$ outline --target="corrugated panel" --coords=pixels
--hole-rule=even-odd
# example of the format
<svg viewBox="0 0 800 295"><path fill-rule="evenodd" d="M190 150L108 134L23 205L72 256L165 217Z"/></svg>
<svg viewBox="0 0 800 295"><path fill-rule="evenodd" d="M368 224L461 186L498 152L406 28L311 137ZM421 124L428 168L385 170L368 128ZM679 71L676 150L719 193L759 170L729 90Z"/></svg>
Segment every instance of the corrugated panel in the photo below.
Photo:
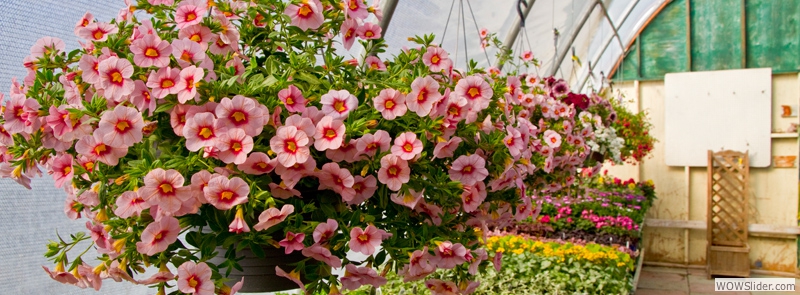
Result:
<svg viewBox="0 0 800 295"><path fill-rule="evenodd" d="M644 30L640 36L641 56L641 74L643 79L653 79L662 78L666 73L686 71L687 67L686 50L686 17L685 0L674 1L664 8L656 19L649 25L658 29Z"/></svg>
<svg viewBox="0 0 800 295"><path fill-rule="evenodd" d="M747 67L757 68L764 67L772 67L774 72L797 72L800 68L800 1L792 0L747 0L746 4L747 36Z"/></svg>

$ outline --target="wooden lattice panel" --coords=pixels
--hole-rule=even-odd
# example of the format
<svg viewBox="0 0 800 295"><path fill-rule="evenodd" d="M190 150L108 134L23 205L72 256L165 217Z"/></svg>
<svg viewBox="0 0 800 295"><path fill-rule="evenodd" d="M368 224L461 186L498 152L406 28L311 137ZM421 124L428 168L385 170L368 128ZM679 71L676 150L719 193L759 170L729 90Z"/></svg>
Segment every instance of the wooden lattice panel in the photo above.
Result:
<svg viewBox="0 0 800 295"><path fill-rule="evenodd" d="M714 246L746 247L748 234L748 202L749 180L749 164L747 152L725 151L714 153L709 150L708 155L709 162L708 169L708 236L709 245Z"/></svg>

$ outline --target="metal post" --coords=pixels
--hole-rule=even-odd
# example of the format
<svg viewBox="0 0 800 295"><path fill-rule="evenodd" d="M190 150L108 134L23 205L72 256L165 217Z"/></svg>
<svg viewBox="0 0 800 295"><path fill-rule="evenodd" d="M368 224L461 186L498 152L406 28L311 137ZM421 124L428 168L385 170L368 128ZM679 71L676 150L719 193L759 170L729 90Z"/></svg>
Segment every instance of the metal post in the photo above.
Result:
<svg viewBox="0 0 800 295"><path fill-rule="evenodd" d="M609 36L607 40L604 42L603 49L597 52L590 62L597 65L600 59L607 49L610 44L613 40L616 35L618 39L619 37L618 33L613 36ZM622 27L630 15L633 10L639 2L639 0L636 0L629 5L623 13L623 16L617 27L615 27L615 31ZM583 89L590 76L589 71L585 74L581 76L583 77L579 79L580 83L580 88L575 89ZM622 40L620 40L621 48L623 52L622 56L624 57L625 46L622 44ZM609 21L613 26L615 25Z"/></svg>
<svg viewBox="0 0 800 295"><path fill-rule="evenodd" d="M399 0L385 0L382 9L383 13L383 17L380 22L380 26L382 30L383 34L385 34L388 28L390 22L397 6Z"/></svg>

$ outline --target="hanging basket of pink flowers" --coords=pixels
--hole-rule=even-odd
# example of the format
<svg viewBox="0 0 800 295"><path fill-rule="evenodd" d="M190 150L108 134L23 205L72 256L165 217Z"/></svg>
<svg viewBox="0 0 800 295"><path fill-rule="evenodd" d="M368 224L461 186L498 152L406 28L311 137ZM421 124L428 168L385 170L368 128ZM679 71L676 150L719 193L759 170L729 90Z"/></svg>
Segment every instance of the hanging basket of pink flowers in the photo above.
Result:
<svg viewBox="0 0 800 295"><path fill-rule="evenodd" d="M457 72L447 54L429 35L412 39L420 45L385 60L369 55L362 64L336 55L335 42L349 49L358 39L368 52L383 53L380 27L364 20L371 14L381 17L380 10L361 1L270 1L138 0L110 22L94 20L89 12L74 26L83 48L65 53L63 41L48 36L37 41L25 63L30 72L21 83L14 82L5 104L0 127L1 174L25 185L43 168L66 193L65 214L72 219L85 218L88 232L51 242L46 253L56 267L44 267L52 278L64 283L100 289L103 279L122 280L186 294L233 294L249 281L229 278L232 271L242 270L242 251L250 251L257 260L271 249L300 259L271 270L309 293L356 289L363 285L381 286L390 270L410 280L424 279L438 269L447 270L446 280L430 279L435 294L453 286L467 294L479 285L470 279L489 258L479 242L488 226L528 218L535 209L532 194L556 190L574 183L576 168L586 166L594 126L606 118L586 110L569 101L565 81L512 75L503 78L473 67ZM96 252L73 253L69 250L82 240L90 240ZM146 267L159 267L156 275L144 277ZM82 255L92 255L100 262L90 266Z"/></svg>

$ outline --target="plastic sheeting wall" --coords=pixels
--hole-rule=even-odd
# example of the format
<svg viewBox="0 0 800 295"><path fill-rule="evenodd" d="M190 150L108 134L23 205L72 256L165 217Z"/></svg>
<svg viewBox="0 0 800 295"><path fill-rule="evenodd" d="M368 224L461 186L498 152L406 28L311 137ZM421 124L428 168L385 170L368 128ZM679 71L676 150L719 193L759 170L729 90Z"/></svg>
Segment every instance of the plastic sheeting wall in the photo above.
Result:
<svg viewBox="0 0 800 295"><path fill-rule="evenodd" d="M46 251L46 244L49 239L56 239L56 231L65 236L80 231L85 231L85 219L76 221L68 220L63 212L65 193L55 188L51 178L45 175L32 181L32 190L28 190L9 179L0 179L0 284L3 294L99 294L93 289L83 290L73 286L64 285L50 279L41 266L54 267L43 255ZM29 54L29 49L40 37L49 36L58 37L65 41L68 51L79 47L73 32L74 25L87 10L92 12L97 20L108 21L115 17L124 4L123 0L41 0L37 1L23 0L1 0L0 6L0 91L7 94L12 77L24 78L26 71L22 64L23 58ZM105 280L100 294L142 294L155 293L155 290L126 283L117 283L111 280Z"/></svg>

